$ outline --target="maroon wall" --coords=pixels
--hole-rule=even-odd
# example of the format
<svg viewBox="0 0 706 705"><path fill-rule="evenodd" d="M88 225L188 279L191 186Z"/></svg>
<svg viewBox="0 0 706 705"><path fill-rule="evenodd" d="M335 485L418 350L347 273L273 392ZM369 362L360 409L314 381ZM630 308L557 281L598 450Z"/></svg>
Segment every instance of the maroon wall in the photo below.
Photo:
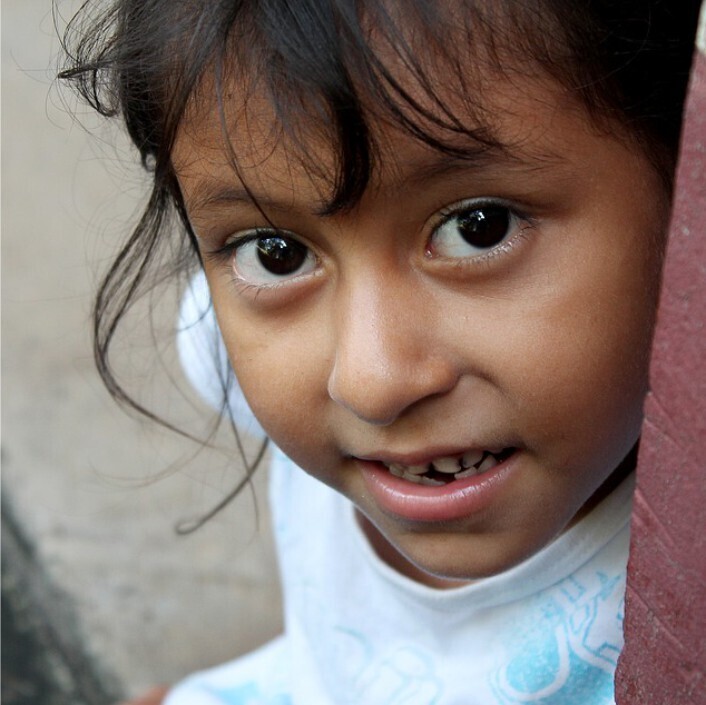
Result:
<svg viewBox="0 0 706 705"><path fill-rule="evenodd" d="M638 468L638 480L632 526L625 623L626 644L619 663L616 681L617 705L689 705L706 703L706 126L706 14L702 13L702 26L687 107L681 157L677 175L676 199L664 274L664 286L660 306L651 371L651 392L648 398Z"/></svg>

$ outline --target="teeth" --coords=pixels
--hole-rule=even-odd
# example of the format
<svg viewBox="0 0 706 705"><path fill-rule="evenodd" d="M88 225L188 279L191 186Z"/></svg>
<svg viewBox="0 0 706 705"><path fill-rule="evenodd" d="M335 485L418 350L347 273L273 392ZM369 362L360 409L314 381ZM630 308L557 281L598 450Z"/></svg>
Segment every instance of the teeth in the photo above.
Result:
<svg viewBox="0 0 706 705"><path fill-rule="evenodd" d="M449 474L455 474L460 470L459 459L456 457L445 457L433 461L434 468L439 472Z"/></svg>
<svg viewBox="0 0 706 705"><path fill-rule="evenodd" d="M478 474L479 470L472 466L471 467L458 473L454 474L454 479L462 479L474 476Z"/></svg>
<svg viewBox="0 0 706 705"><path fill-rule="evenodd" d="M405 473L401 476L405 479L411 482L418 484L423 484L423 482L426 478L420 475L414 475Z"/></svg>
<svg viewBox="0 0 706 705"><path fill-rule="evenodd" d="M477 471L479 474L495 467L498 463L497 459L492 455L488 455L481 463L478 467Z"/></svg>
<svg viewBox="0 0 706 705"><path fill-rule="evenodd" d="M402 466L407 473L413 475L422 475L429 470L429 465L414 465L412 466Z"/></svg>
<svg viewBox="0 0 706 705"><path fill-rule="evenodd" d="M416 465L408 466L397 463L386 465L393 475L415 483L431 486L441 486L447 483L443 481L425 476L428 471L435 470L440 473L451 475L456 479L463 479L483 473L495 467L499 462L496 456L500 455L505 449L498 449L494 448L487 450L469 450L460 457L449 456L437 459L426 465Z"/></svg>
<svg viewBox="0 0 706 705"><path fill-rule="evenodd" d="M498 460L492 455L489 452L482 461L454 475L455 479L462 479L480 474L495 467L498 463Z"/></svg>
<svg viewBox="0 0 706 705"><path fill-rule="evenodd" d="M464 470L469 469L476 464L482 460L485 451L479 450L472 450L466 452L462 457L461 461L461 465Z"/></svg>
<svg viewBox="0 0 706 705"><path fill-rule="evenodd" d="M423 476L418 476L421 485L436 486L442 486L446 484L445 482L431 478Z"/></svg>
<svg viewBox="0 0 706 705"><path fill-rule="evenodd" d="M400 477L404 474L415 475L422 475L429 469L428 465L405 466L405 465L394 463L387 466L392 474Z"/></svg>
<svg viewBox="0 0 706 705"><path fill-rule="evenodd" d="M424 472L428 468L421 466L416 466L409 468L399 464L389 464L388 468L391 474L397 477L399 477L418 484L422 482L421 472L415 472L422 468Z"/></svg>

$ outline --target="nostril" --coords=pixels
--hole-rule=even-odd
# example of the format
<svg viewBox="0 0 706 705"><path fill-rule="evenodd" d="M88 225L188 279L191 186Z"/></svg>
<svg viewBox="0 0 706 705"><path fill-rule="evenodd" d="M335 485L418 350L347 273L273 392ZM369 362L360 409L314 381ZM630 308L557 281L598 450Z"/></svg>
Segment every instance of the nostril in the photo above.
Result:
<svg viewBox="0 0 706 705"><path fill-rule="evenodd" d="M335 389L329 389L329 396L337 404L352 414L358 419L370 425L377 426L387 426L395 422L406 407L405 403L400 403L389 393L383 399L362 387L352 393L340 393Z"/></svg>
<svg viewBox="0 0 706 705"><path fill-rule="evenodd" d="M337 363L330 376L328 384L328 394L332 400L364 422L377 426L385 426L393 423L409 404L402 381L395 378L394 374L386 373L372 365L365 371L356 366Z"/></svg>
<svg viewBox="0 0 706 705"><path fill-rule="evenodd" d="M354 366L338 359L328 379L328 394L332 400L368 424L379 426L389 425L411 408L426 399L439 397L454 388L458 377L454 369L440 361L426 360L423 364L391 366L372 360L368 366L359 364Z"/></svg>

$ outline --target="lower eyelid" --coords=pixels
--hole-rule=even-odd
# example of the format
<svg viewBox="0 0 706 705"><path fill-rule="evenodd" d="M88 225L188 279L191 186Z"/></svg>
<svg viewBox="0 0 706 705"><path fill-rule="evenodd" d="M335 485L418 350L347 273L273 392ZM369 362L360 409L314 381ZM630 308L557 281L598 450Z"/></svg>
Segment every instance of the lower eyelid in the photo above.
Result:
<svg viewBox="0 0 706 705"><path fill-rule="evenodd" d="M515 236L518 232L526 227L532 227L535 223L534 219L503 203L492 202L472 203L465 207L458 207L442 212L442 216L432 230L429 249L433 249L432 244L443 228L465 213L480 211L486 208L498 208L506 211L508 218L508 223L505 236L496 244L485 248L481 246L475 246L466 240L466 245L471 248L475 247L479 250L485 250L489 252ZM479 252L477 256L481 256L485 253ZM467 255L472 258L475 255Z"/></svg>
<svg viewBox="0 0 706 705"><path fill-rule="evenodd" d="M283 281L264 284L257 284L249 282L233 274L231 269L231 284L237 296L241 297L252 305L256 305L265 309L271 308L275 309L293 304L298 301L301 295L306 295L321 277L322 272L319 268L311 273Z"/></svg>
<svg viewBox="0 0 706 705"><path fill-rule="evenodd" d="M529 238L537 226L535 220L522 219L516 232L497 245L480 254L461 257L446 257L427 253L427 259L431 261L435 267L448 268L468 272L479 266L484 269L491 264L493 260L512 256L517 248L522 246L523 242Z"/></svg>
<svg viewBox="0 0 706 705"><path fill-rule="evenodd" d="M230 265L235 276L242 280L257 286L265 287L270 286L282 286L312 274L315 270L318 264L317 259L313 252L307 248L305 256L300 266L294 271L280 275L274 272L270 271L261 263L254 266L260 269L260 272L253 272L250 277L242 271L246 266L241 264L240 272L238 269L237 258L238 251L243 247L239 247L232 254L229 260ZM254 281L259 278L261 281Z"/></svg>

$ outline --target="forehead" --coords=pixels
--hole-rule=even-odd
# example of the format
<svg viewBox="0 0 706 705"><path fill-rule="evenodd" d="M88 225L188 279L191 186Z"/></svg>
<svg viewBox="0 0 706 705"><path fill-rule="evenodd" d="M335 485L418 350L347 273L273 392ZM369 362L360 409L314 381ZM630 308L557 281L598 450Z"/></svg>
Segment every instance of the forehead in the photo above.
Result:
<svg viewBox="0 0 706 705"><path fill-rule="evenodd" d="M438 152L434 155L475 160L483 156L534 150L531 133L540 127L527 121L526 103L535 93L549 103L575 104L560 85L541 71L538 64L522 56L512 40L519 30L511 31L501 2L483 9L483 23L476 2L465 8L467 15L444 3L431 12L432 18L407 13L385 2L387 15L361 17L362 38L358 54L341 52L341 65L323 55L319 66L309 66L311 76L301 74L307 69L278 55L269 56L267 40L256 50L232 51L221 66L204 75L182 121L173 161L179 175L194 158L219 161L228 158L232 178L252 180L276 162L279 175L304 176L329 196L348 182L380 178L383 170L394 170L405 161L419 162L418 152ZM265 65L269 58L276 66Z"/></svg>
<svg viewBox="0 0 706 705"><path fill-rule="evenodd" d="M473 105L452 86L439 88L434 99L415 87L418 104L427 101L428 114L423 137L395 121L374 103L364 106L374 152L369 190L390 190L422 184L426 179L460 172L476 174L479 180L520 172L554 169L560 171L576 150L578 133L596 130L581 105L568 99L563 88L545 76L498 74L485 76L492 89L479 87L473 94ZM287 192L296 201L305 183L308 201L318 201L313 208L325 212L342 165L338 139L324 119L301 120L293 125L284 125L266 91L244 82L224 92L222 103L212 96L209 103L198 106L184 122L172 158L191 212L210 207L217 201L256 200L261 205L270 200L285 201ZM464 129L453 130L432 123L433 109L454 117Z"/></svg>

